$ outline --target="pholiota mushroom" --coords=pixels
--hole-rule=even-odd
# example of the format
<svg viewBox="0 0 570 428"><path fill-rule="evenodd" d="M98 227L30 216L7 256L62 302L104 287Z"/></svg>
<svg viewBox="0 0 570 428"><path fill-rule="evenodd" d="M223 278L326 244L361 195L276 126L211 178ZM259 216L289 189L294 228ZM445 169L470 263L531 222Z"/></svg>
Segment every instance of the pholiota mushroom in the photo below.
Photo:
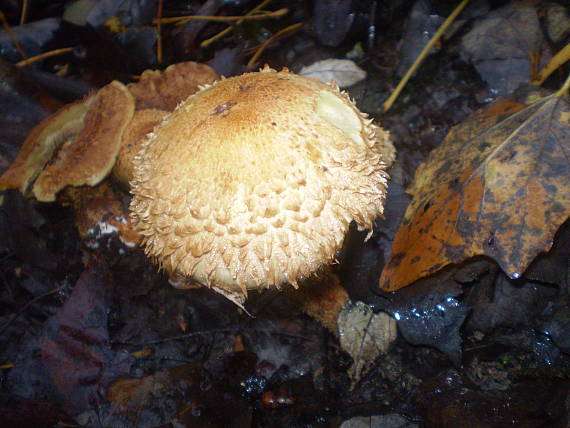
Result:
<svg viewBox="0 0 570 428"><path fill-rule="evenodd" d="M17 157L9 169L0 176L0 190L17 189L26 194L33 194L38 201L53 202L60 191L67 187L96 186L112 172L116 179L127 187L132 175L132 158L137 152L144 137L170 111L179 103L198 90L199 86L214 82L218 77L215 71L206 65L189 61L168 66L163 72L156 70L146 70L142 74L139 81L126 86L116 80L82 99L64 107L38 124L27 137Z"/></svg>
<svg viewBox="0 0 570 428"><path fill-rule="evenodd" d="M395 152L388 134L359 111L346 93L336 87L285 71L277 72L267 67L261 71L221 80L201 90L182 103L158 125L143 144L134 161L134 178L131 182L131 220L142 237L146 253L175 279L185 279L211 288L242 306L249 290L293 285L334 261L352 221L361 229L371 230L375 219L382 214L388 179L386 170L394 160Z"/></svg>

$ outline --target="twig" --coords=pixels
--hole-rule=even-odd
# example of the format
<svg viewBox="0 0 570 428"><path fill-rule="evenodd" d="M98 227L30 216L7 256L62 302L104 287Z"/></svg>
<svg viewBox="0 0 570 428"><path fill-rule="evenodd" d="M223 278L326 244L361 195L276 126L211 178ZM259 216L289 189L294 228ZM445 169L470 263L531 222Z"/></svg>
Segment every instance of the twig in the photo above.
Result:
<svg viewBox="0 0 570 428"><path fill-rule="evenodd" d="M556 95L559 96L563 96L568 94L570 89L570 74L569 74L566 79L566 80L561 88L557 91Z"/></svg>
<svg viewBox="0 0 570 428"><path fill-rule="evenodd" d="M263 43L248 62L247 68L251 68L256 63L258 59L267 47L276 40L284 36L294 32L301 28L304 23L300 22L289 26L281 30L272 36Z"/></svg>
<svg viewBox="0 0 570 428"><path fill-rule="evenodd" d="M163 57L162 36L161 29L162 21L161 23L163 12L163 0L159 0L157 8L156 30L157 32L157 63L161 65Z"/></svg>
<svg viewBox="0 0 570 428"><path fill-rule="evenodd" d="M33 57L28 58L17 63L16 62L16 66L21 67L26 66L32 63L49 57L58 55L72 51L76 48L72 47L69 47L67 48L62 48L47 52L41 54Z"/></svg>
<svg viewBox="0 0 570 428"><path fill-rule="evenodd" d="M412 65L408 70L388 99L384 102L383 107L384 112L388 111L395 101L408 81L427 56L434 45L441 37L447 29L464 8L468 4L469 0L463 0L442 24L426 45Z"/></svg>
<svg viewBox="0 0 570 428"><path fill-rule="evenodd" d="M538 73L531 83L534 85L541 85L553 72L570 59L570 43L569 43L552 57L548 64Z"/></svg>
<svg viewBox="0 0 570 428"><path fill-rule="evenodd" d="M117 341L112 342L113 345L122 345L138 347L145 347L150 345L154 345L172 341L182 340L200 336L217 334L218 333L234 333L238 331L237 325L233 328L217 329L207 330L189 333L170 337L137 343ZM275 335L298 339L305 341L314 341L313 337L308 337L304 335L285 332L283 331L276 331L269 329L256 329L255 332L264 332Z"/></svg>
<svg viewBox="0 0 570 428"><path fill-rule="evenodd" d="M142 342L143 343L135 343L129 342L113 341L112 344L126 345L130 346L141 347L169 342L171 341L182 340L194 337L213 334L220 333L231 333L235 331L235 328L227 328L225 329L215 329L189 333L181 335L160 339Z"/></svg>
<svg viewBox="0 0 570 428"><path fill-rule="evenodd" d="M193 15L188 16L176 17L162 18L161 21L164 24L175 23L179 24L183 24L189 21L194 20L203 20L221 22L227 22L243 20L250 20L270 18L278 18L285 15L290 11L286 8L283 8L272 12L268 12L260 13L256 15L232 16L215 16Z"/></svg>
<svg viewBox="0 0 570 428"><path fill-rule="evenodd" d="M228 27L212 37L208 39L201 42L200 47L205 48L214 42L218 40L233 31L233 27ZM245 16L250 16L258 12L272 0L265 0L257 6L246 14ZM242 23L244 19L242 18L235 23L238 25Z"/></svg>
<svg viewBox="0 0 570 428"><path fill-rule="evenodd" d="M27 57L22 47L16 37L12 29L8 23L3 12L0 9L0 21L2 21L2 25L9 37L13 44L16 48L23 59L26 59Z"/></svg>
<svg viewBox="0 0 570 428"><path fill-rule="evenodd" d="M26 21L28 11L29 1L30 0L23 0L22 7L19 24L21 25L25 23Z"/></svg>
<svg viewBox="0 0 570 428"><path fill-rule="evenodd" d="M27 310L27 308L36 302L50 295L58 292L68 285L62 285L32 299L22 307L19 311L14 314L10 320L6 322L7 323L0 328L0 335L23 313Z"/></svg>

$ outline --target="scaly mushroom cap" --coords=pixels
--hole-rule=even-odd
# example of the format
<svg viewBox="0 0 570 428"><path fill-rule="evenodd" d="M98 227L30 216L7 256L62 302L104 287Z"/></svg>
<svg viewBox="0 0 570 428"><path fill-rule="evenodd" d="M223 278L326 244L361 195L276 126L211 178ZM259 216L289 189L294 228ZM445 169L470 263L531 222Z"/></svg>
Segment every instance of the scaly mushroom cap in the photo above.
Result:
<svg viewBox="0 0 570 428"><path fill-rule="evenodd" d="M142 236L146 253L171 274L184 276L214 289L239 304L244 302L248 289L276 287L288 282L293 284L334 260L335 253L341 246L351 221L355 221L360 229L372 229L375 218L382 214L388 177L385 170L394 160L394 150L387 132L375 125L336 87L284 71L265 70L222 80L188 98L158 126L145 142L134 162L135 172L131 187L133 198L130 206L133 223Z"/></svg>

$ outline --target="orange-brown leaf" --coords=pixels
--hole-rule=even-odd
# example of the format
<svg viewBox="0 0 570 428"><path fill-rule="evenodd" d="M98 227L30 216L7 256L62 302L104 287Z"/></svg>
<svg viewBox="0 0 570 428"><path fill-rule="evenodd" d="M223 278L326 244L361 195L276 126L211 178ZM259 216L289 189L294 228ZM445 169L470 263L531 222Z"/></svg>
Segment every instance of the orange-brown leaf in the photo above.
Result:
<svg viewBox="0 0 570 428"><path fill-rule="evenodd" d="M409 191L413 196L401 226L395 237L391 255L380 279L380 286L387 290L397 290L452 263L459 263L473 256L485 255L494 259L511 278L518 278L538 254L549 250L556 230L570 215L570 105L566 96L556 94L542 98L522 109L513 101L491 107L453 128L442 145L431 153L427 162L420 166Z"/></svg>

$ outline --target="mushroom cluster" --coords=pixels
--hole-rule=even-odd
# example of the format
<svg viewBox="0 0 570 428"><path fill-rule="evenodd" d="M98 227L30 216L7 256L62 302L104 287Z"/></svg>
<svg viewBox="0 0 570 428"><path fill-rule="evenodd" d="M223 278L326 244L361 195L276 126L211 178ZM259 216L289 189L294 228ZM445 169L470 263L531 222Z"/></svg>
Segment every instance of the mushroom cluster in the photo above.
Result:
<svg viewBox="0 0 570 428"><path fill-rule="evenodd" d="M16 189L42 202L58 201L71 207L75 215L78 232L88 247L92 247L91 241L100 235L97 230L104 229L112 232L104 236L117 235L124 244L131 246L138 242L138 236L129 225L127 212L113 189L105 179L110 175L126 189L132 176L132 160L145 137L163 117L202 85L212 83L219 77L210 66L193 62L183 62L167 67L164 71L150 70L144 71L137 82L125 85L117 81L112 82L82 99L65 106L39 123L26 138L15 161L0 177L0 190Z"/></svg>
<svg viewBox="0 0 570 428"><path fill-rule="evenodd" d="M267 67L261 71L221 80L200 90L180 104L156 126L134 159L134 177L131 183L131 220L142 238L146 253L174 278L186 279L214 289L240 305L246 300L248 290L293 285L334 261L352 220L362 229L371 230L375 219L382 214L388 179L387 170L394 160L395 152L387 132L358 110L347 94L339 91L337 86L298 76L285 70L278 72Z"/></svg>
<svg viewBox="0 0 570 428"><path fill-rule="evenodd" d="M143 73L139 82L126 85L115 81L75 103L68 105L40 123L28 136L12 166L0 177L0 190L14 188L41 201L53 201L63 188L80 218L79 230L89 231L101 215L100 206L109 212L103 217L120 218L120 202L113 200L111 187L91 188L110 174L131 191L131 223L142 239L146 254L171 275L172 282L182 286L195 283L209 287L242 306L249 290L294 285L333 262L352 221L361 229L371 230L375 219L382 214L388 178L387 171L396 156L387 132L372 122L337 86L266 67L260 71L218 81L215 72L205 65L188 62L168 67L163 73L149 70ZM132 230L121 220L121 229Z"/></svg>
<svg viewBox="0 0 570 428"><path fill-rule="evenodd" d="M166 114L174 109L178 103L197 91L199 86L211 83L219 78L214 70L205 65L189 61L169 66L164 72L149 70L143 72L138 82L125 85L117 81L112 82L82 99L66 106L42 121L32 130L24 142L17 157L9 169L0 176L0 190L17 189L23 193L33 195L38 201L53 202L60 191L69 186L93 186L98 184L111 173L127 186L132 174L132 159L146 135Z"/></svg>

